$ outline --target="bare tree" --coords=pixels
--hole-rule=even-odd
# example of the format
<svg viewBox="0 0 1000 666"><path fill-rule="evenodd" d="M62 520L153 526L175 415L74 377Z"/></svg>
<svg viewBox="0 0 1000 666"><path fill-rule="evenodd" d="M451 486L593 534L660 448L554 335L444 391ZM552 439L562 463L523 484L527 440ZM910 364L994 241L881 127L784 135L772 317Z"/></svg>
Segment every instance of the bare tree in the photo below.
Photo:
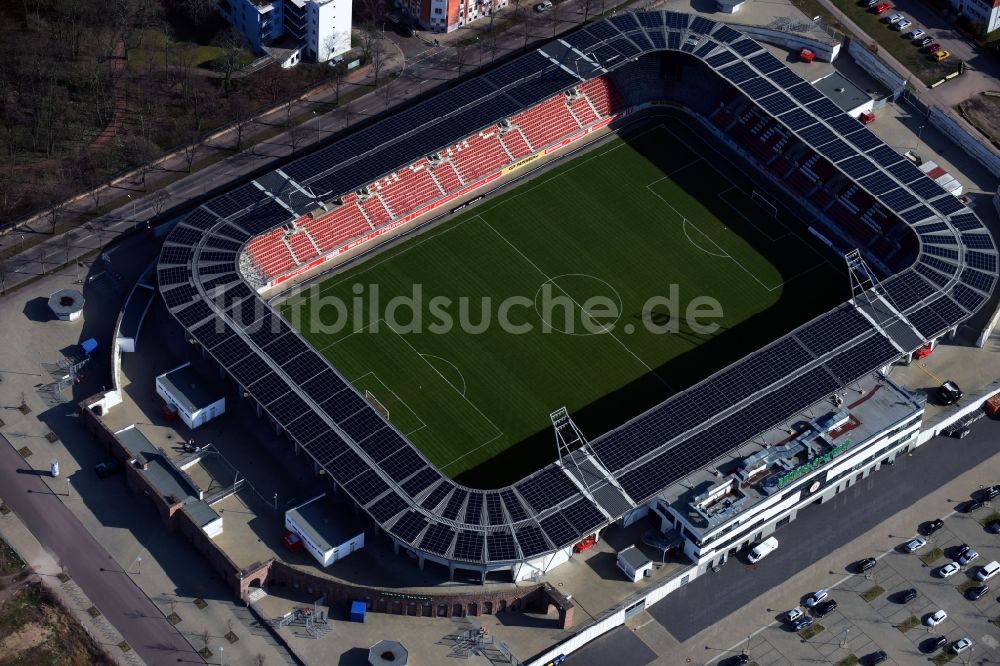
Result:
<svg viewBox="0 0 1000 666"><path fill-rule="evenodd" d="M467 45L460 41L454 45L455 53L454 59L457 65L458 73L461 75L467 54Z"/></svg>
<svg viewBox="0 0 1000 666"><path fill-rule="evenodd" d="M234 29L230 28L226 32L223 38L221 46L226 51L222 57L223 77L223 91L226 97L230 96L232 88L232 76L239 66L243 42L242 38Z"/></svg>
<svg viewBox="0 0 1000 666"><path fill-rule="evenodd" d="M155 217L160 216L169 200L169 195L165 189L161 189L156 191L153 196L152 205Z"/></svg>
<svg viewBox="0 0 1000 666"><path fill-rule="evenodd" d="M583 8L584 12L583 17L583 23L587 22L591 8L591 2L594 0L583 0Z"/></svg>
<svg viewBox="0 0 1000 666"><path fill-rule="evenodd" d="M374 52L379 41L380 35L374 23L368 23L364 28L362 32L361 44L363 61L367 62L371 62L373 58Z"/></svg>
<svg viewBox="0 0 1000 666"><path fill-rule="evenodd" d="M195 160L198 147L198 144L193 141L190 141L183 146L182 151L183 157L188 173L192 173L193 169L193 164Z"/></svg>
<svg viewBox="0 0 1000 666"><path fill-rule="evenodd" d="M374 78L374 85L378 88L380 73L385 64L386 56L384 45L381 40L376 40L372 46L371 57L372 70Z"/></svg>
<svg viewBox="0 0 1000 666"><path fill-rule="evenodd" d="M346 69L343 63L338 63L334 71L334 81L335 101L335 105L339 106L339 99L341 90L346 74Z"/></svg>
<svg viewBox="0 0 1000 666"><path fill-rule="evenodd" d="M308 137L309 131L308 129L300 125L295 125L288 130L289 144L292 152L294 152L305 143Z"/></svg>
<svg viewBox="0 0 1000 666"><path fill-rule="evenodd" d="M558 3L554 2L552 6L551 14L552 32L552 36L555 37L557 33L558 20L557 18L559 7Z"/></svg>
<svg viewBox="0 0 1000 666"><path fill-rule="evenodd" d="M247 132L254 121L251 108L248 101L242 96L230 97L230 115L233 121L233 130L235 137L234 151L240 151L243 147L243 141Z"/></svg>

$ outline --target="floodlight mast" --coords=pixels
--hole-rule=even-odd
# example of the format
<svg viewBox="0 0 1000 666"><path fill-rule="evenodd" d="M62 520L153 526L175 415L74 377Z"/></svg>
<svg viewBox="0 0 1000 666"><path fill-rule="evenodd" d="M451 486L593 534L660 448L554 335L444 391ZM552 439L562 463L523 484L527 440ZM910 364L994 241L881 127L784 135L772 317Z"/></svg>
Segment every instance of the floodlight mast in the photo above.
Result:
<svg viewBox="0 0 1000 666"><path fill-rule="evenodd" d="M576 470L580 481L589 496L593 497L590 481L580 467L576 456L572 455L575 450L582 449L586 455L593 455L588 441L569 415L565 406L549 414L555 432L557 447L557 456L560 464L565 467L568 461Z"/></svg>

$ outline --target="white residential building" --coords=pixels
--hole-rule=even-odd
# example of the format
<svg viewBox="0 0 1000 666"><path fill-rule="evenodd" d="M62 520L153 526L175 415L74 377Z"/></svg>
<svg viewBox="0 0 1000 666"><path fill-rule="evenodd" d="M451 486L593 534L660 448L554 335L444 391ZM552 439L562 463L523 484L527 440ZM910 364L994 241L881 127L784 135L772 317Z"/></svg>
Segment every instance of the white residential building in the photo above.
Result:
<svg viewBox="0 0 1000 666"><path fill-rule="evenodd" d="M351 45L352 4L350 0L219 0L218 7L220 12L237 30L243 34L255 52L264 53L273 47L300 52L302 57L319 62L325 62L348 51ZM299 61L296 53L286 59L293 63Z"/></svg>

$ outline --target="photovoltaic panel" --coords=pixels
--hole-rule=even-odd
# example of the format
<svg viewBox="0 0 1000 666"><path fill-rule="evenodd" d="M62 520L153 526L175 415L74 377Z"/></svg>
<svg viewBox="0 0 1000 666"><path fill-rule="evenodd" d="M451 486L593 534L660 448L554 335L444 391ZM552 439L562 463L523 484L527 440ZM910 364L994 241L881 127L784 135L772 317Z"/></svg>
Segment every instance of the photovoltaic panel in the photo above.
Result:
<svg viewBox="0 0 1000 666"><path fill-rule="evenodd" d="M600 21L589 26L587 30L600 40L610 40L620 35L619 30L618 32L610 22Z"/></svg>
<svg viewBox="0 0 1000 666"><path fill-rule="evenodd" d="M167 306L170 310L181 308L191 304L196 300L201 300L201 296L194 286L187 284L183 284L168 290L161 290L162 295Z"/></svg>
<svg viewBox="0 0 1000 666"><path fill-rule="evenodd" d="M730 45L731 48L742 56L748 56L762 50L762 47L757 43L751 39L745 38Z"/></svg>
<svg viewBox="0 0 1000 666"><path fill-rule="evenodd" d="M710 39L696 49L695 54L698 58L703 58L706 56L718 46L718 44Z"/></svg>
<svg viewBox="0 0 1000 666"><path fill-rule="evenodd" d="M181 246L165 244L161 253L159 261L160 264L178 264L183 265L187 263L193 255L193 248L186 246Z"/></svg>
<svg viewBox="0 0 1000 666"><path fill-rule="evenodd" d="M437 523L433 523L428 527L420 544L420 548L442 555L447 552L455 536L455 531L447 526Z"/></svg>
<svg viewBox="0 0 1000 666"><path fill-rule="evenodd" d="M993 243L991 239L987 234L975 233L966 233L961 235L962 242L967 248L989 250L993 249Z"/></svg>
<svg viewBox="0 0 1000 666"><path fill-rule="evenodd" d="M783 115L778 119L792 130L799 131L811 125L817 124L815 119L803 110L797 108Z"/></svg>
<svg viewBox="0 0 1000 666"><path fill-rule="evenodd" d="M464 522L471 524L480 524L483 504L483 497L482 493L476 492L470 492L464 516Z"/></svg>
<svg viewBox="0 0 1000 666"><path fill-rule="evenodd" d="M584 29L574 31L574 32L564 38L571 46L581 51L585 51L601 40Z"/></svg>
<svg viewBox="0 0 1000 666"><path fill-rule="evenodd" d="M810 351L819 356L826 352L836 348L871 329L870 323L857 310L849 306L844 306L815 320L797 331L795 335Z"/></svg>
<svg viewBox="0 0 1000 666"><path fill-rule="evenodd" d="M345 487L357 501L360 505L366 505L379 496L388 490L388 486L382 478L373 470L369 470L344 484Z"/></svg>
<svg viewBox="0 0 1000 666"><path fill-rule="evenodd" d="M737 84L755 77L756 75L745 63L739 62L718 70L723 76Z"/></svg>
<svg viewBox="0 0 1000 666"><path fill-rule="evenodd" d="M856 150L840 139L835 138L834 140L818 148L818 151L834 163L856 154Z"/></svg>
<svg viewBox="0 0 1000 666"><path fill-rule="evenodd" d="M569 522L559 513L555 513L539 521L542 529L552 542L559 547L568 545L576 540L579 536Z"/></svg>
<svg viewBox="0 0 1000 666"><path fill-rule="evenodd" d="M456 488L442 513L443 517L450 520L456 519L468 495L468 491L460 488Z"/></svg>
<svg viewBox="0 0 1000 666"><path fill-rule="evenodd" d="M695 16L690 25L690 31L698 33L705 34L709 34L714 26L715 28L716 22L712 21L700 16Z"/></svg>
<svg viewBox="0 0 1000 666"><path fill-rule="evenodd" d="M768 73L768 77L782 88L786 90L803 82L803 80L788 69L783 66L779 69Z"/></svg>
<svg viewBox="0 0 1000 666"><path fill-rule="evenodd" d="M610 43L610 46L615 49L627 58L632 58L640 54L640 50L631 42L624 38L619 38ZM564 70L555 70L561 72Z"/></svg>
<svg viewBox="0 0 1000 666"><path fill-rule="evenodd" d="M568 520L578 535L583 535L587 534L602 524L608 522L607 518L586 498L582 498L558 512Z"/></svg>
<svg viewBox="0 0 1000 666"><path fill-rule="evenodd" d="M170 242L180 245L196 245L203 235L203 231L181 224L177 224L169 235Z"/></svg>
<svg viewBox="0 0 1000 666"><path fill-rule="evenodd" d="M897 153L887 146L882 145L868 152L869 156L882 166L886 167L902 160L903 158Z"/></svg>
<svg viewBox="0 0 1000 666"><path fill-rule="evenodd" d="M486 504L488 525L501 525L506 523L502 507L501 499L499 494L492 493L486 495Z"/></svg>
<svg viewBox="0 0 1000 666"><path fill-rule="evenodd" d="M404 446L378 464L392 479L398 483L415 473L427 465L412 446Z"/></svg>
<svg viewBox="0 0 1000 666"><path fill-rule="evenodd" d="M861 129L844 137L863 151L869 150L876 147L882 142L867 129Z"/></svg>
<svg viewBox="0 0 1000 666"><path fill-rule="evenodd" d="M876 368L880 367L899 357L900 353L885 336L878 334L867 339L850 349L844 351L828 360L826 364L840 381L844 384L854 381Z"/></svg>
<svg viewBox="0 0 1000 666"><path fill-rule="evenodd" d="M646 28L659 28L663 26L663 16L661 12L649 11L637 13L637 17L641 25Z"/></svg>
<svg viewBox="0 0 1000 666"><path fill-rule="evenodd" d="M328 368L323 359L316 353L310 350L294 358L283 366L284 370L297 385L301 385Z"/></svg>
<svg viewBox="0 0 1000 666"><path fill-rule="evenodd" d="M238 250L242 246L239 241L229 239L216 235L212 235L207 238L204 245L208 248L216 249L234 252Z"/></svg>
<svg viewBox="0 0 1000 666"><path fill-rule="evenodd" d="M774 117L795 108L794 103L787 96L782 93L771 95L756 101Z"/></svg>
<svg viewBox="0 0 1000 666"><path fill-rule="evenodd" d="M221 217L225 218L239 211L242 207L226 195L221 195L205 203L204 206L211 211Z"/></svg>
<svg viewBox="0 0 1000 666"><path fill-rule="evenodd" d="M784 63L782 63L770 53L765 51L765 52L753 56L747 59L753 66L764 74L768 74L777 70L785 69Z"/></svg>
<svg viewBox="0 0 1000 666"><path fill-rule="evenodd" d="M820 124L816 124L797 132L801 137L810 144L815 147L820 146L833 140L836 138L832 131Z"/></svg>
<svg viewBox="0 0 1000 666"><path fill-rule="evenodd" d="M224 366L228 367L252 354L251 348L240 338L233 336L223 341L211 350L212 355L219 359Z"/></svg>
<svg viewBox="0 0 1000 666"><path fill-rule="evenodd" d="M947 297L942 297L937 300L932 302L931 306L939 316L951 325L956 324L966 315L954 301Z"/></svg>
<svg viewBox="0 0 1000 666"><path fill-rule="evenodd" d="M345 385L345 389L332 393L324 400L320 404L324 411L328 413L338 425L342 425L347 419L364 411L375 417L375 421L369 421L370 424L375 424L372 429L377 429L382 422L376 413L372 410L358 393ZM362 437L367 435L369 431L364 433Z"/></svg>
<svg viewBox="0 0 1000 666"><path fill-rule="evenodd" d="M916 226L916 230L920 235L936 232L949 231L949 226L945 222L937 221L926 223Z"/></svg>
<svg viewBox="0 0 1000 666"><path fill-rule="evenodd" d="M945 215L949 215L963 210L964 206L959 202L957 198L950 194L940 197L929 202L932 207Z"/></svg>
<svg viewBox="0 0 1000 666"><path fill-rule="evenodd" d="M627 32L640 27L633 12L624 12L622 13L613 15L609 20L618 29L623 32Z"/></svg>
<svg viewBox="0 0 1000 666"><path fill-rule="evenodd" d="M378 523L385 524L394 517L398 515L408 507L407 502L396 493L389 493L370 506L368 509L371 514Z"/></svg>
<svg viewBox="0 0 1000 666"><path fill-rule="evenodd" d="M957 284L952 291L952 297L963 307L970 312L975 312L985 300L985 296L967 287L963 284Z"/></svg>
<svg viewBox="0 0 1000 666"><path fill-rule="evenodd" d="M367 462L361 459L359 455L349 448L327 464L327 470L334 478L338 482L343 484L370 469Z"/></svg>
<svg viewBox="0 0 1000 666"><path fill-rule="evenodd" d="M942 260L938 258L925 255L921 257L921 263L929 266L947 275L954 275L957 271L957 266L951 263Z"/></svg>
<svg viewBox="0 0 1000 666"><path fill-rule="evenodd" d="M691 17L688 14L670 11L666 11L665 15L667 27L677 30L682 30L687 28Z"/></svg>
<svg viewBox="0 0 1000 666"><path fill-rule="evenodd" d="M523 556L527 558L540 554L547 551L551 548L545 538L541 529L536 524L529 524L518 528L515 532L516 539L521 549Z"/></svg>
<svg viewBox="0 0 1000 666"><path fill-rule="evenodd" d="M993 273L997 272L997 259L996 255L988 254L976 251L968 251L965 256L967 265Z"/></svg>
<svg viewBox="0 0 1000 666"><path fill-rule="evenodd" d="M331 370L328 367L315 377L305 382L300 385L302 391L316 402L320 404L338 394L346 388L346 384ZM358 401L362 400L352 391L344 393L343 397L349 399L352 394Z"/></svg>
<svg viewBox="0 0 1000 666"><path fill-rule="evenodd" d="M205 208L199 207L184 218L184 223L193 227L204 230L209 228L219 221L218 217Z"/></svg>
<svg viewBox="0 0 1000 666"><path fill-rule="evenodd" d="M857 131L863 127L856 119L846 115L840 112L840 114L829 117L824 120L841 136Z"/></svg>
<svg viewBox="0 0 1000 666"><path fill-rule="evenodd" d="M843 111L827 98L823 98L809 104L808 107L814 114L825 120L843 117Z"/></svg>
<svg viewBox="0 0 1000 666"><path fill-rule="evenodd" d="M856 180L866 175L874 172L876 168L870 161L859 155L855 155L838 163L837 167Z"/></svg>
<svg viewBox="0 0 1000 666"><path fill-rule="evenodd" d="M764 79L759 76L741 83L740 82L739 87L744 90L751 99L757 100L777 92L776 88Z"/></svg>
<svg viewBox="0 0 1000 666"><path fill-rule="evenodd" d="M908 184L908 187L926 200L930 200L943 194L945 194L945 190L930 179L925 176Z"/></svg>
<svg viewBox="0 0 1000 666"><path fill-rule="evenodd" d="M896 183L880 172L876 172L860 179L858 182L875 195L878 196L894 189L897 187Z"/></svg>
<svg viewBox="0 0 1000 666"><path fill-rule="evenodd" d="M923 173L918 169L908 160L905 160L891 165L886 168L889 173L898 179L901 183L910 183L919 178L923 177Z"/></svg>
<svg viewBox="0 0 1000 666"><path fill-rule="evenodd" d="M277 400L267 405L267 410L282 424L288 423L305 413L308 409L307 405L294 393L288 393Z"/></svg>
<svg viewBox="0 0 1000 666"><path fill-rule="evenodd" d="M641 32L633 32L629 37L640 49L642 52L647 53L653 50L653 46L647 38L645 34Z"/></svg>
<svg viewBox="0 0 1000 666"><path fill-rule="evenodd" d="M893 305L901 311L908 309L917 302L932 294L935 290L917 274L911 271L906 271L897 274L882 283Z"/></svg>
<svg viewBox="0 0 1000 666"><path fill-rule="evenodd" d="M909 224L913 225L918 223L933 216L934 212L928 207L922 204L906 212L900 213L900 217Z"/></svg>
<svg viewBox="0 0 1000 666"><path fill-rule="evenodd" d="M190 270L186 267L177 266L168 268L160 268L158 271L158 281L161 288L164 287L182 283L190 283Z"/></svg>
<svg viewBox="0 0 1000 666"><path fill-rule="evenodd" d="M676 32L669 32L667 38L668 48L672 50L679 50L681 45L681 34Z"/></svg>
<svg viewBox="0 0 1000 666"><path fill-rule="evenodd" d="M963 283L987 293L991 291L995 280L994 276L986 273L969 268L966 268L961 274L960 278Z"/></svg>
<svg viewBox="0 0 1000 666"><path fill-rule="evenodd" d="M483 559L484 536L481 532L462 531L457 534L453 555L456 559L470 561L479 561Z"/></svg>
<svg viewBox="0 0 1000 666"><path fill-rule="evenodd" d="M901 188L897 188L880 196L881 200L885 202L892 210L904 210L918 205L918 200L913 195Z"/></svg>
<svg viewBox="0 0 1000 666"><path fill-rule="evenodd" d="M959 254L957 250L949 247L942 247L938 245L926 244L923 248L923 252L927 254L952 260L958 262Z"/></svg>
<svg viewBox="0 0 1000 666"><path fill-rule="evenodd" d="M266 363L254 353L241 361L228 368L229 373L243 386L247 386L270 374L273 375Z"/></svg>
<svg viewBox="0 0 1000 666"><path fill-rule="evenodd" d="M452 490L454 486L451 482L446 480L438 484L433 489L421 503L421 506L427 510L434 511L438 506Z"/></svg>
<svg viewBox="0 0 1000 666"><path fill-rule="evenodd" d="M716 39L727 44L733 42L741 37L741 33L725 25L721 25L712 35Z"/></svg>
<svg viewBox="0 0 1000 666"><path fill-rule="evenodd" d="M293 421L286 426L287 431L300 445L304 445L314 440L329 429L327 423L313 412L309 411Z"/></svg>
<svg viewBox="0 0 1000 666"><path fill-rule="evenodd" d="M512 561L518 559L516 545L512 534L505 532L495 532L486 534L487 558L491 561Z"/></svg>
<svg viewBox="0 0 1000 666"><path fill-rule="evenodd" d="M348 451L348 445L337 435L328 429L318 437L304 446L310 454L314 456L319 464L325 467L331 466L338 458Z"/></svg>
<svg viewBox="0 0 1000 666"><path fill-rule="evenodd" d="M976 230L982 228L982 225L974 215L967 213L952 215L950 219L952 225L961 231L967 231Z"/></svg>
<svg viewBox="0 0 1000 666"><path fill-rule="evenodd" d="M267 370L264 375L246 387L247 391L261 404L265 405L273 402L290 391L291 389L283 379L273 372ZM254 355L246 358L245 361L257 357Z"/></svg>
<svg viewBox="0 0 1000 666"><path fill-rule="evenodd" d="M509 489L504 489L500 494L509 515L514 522L518 522L527 519L528 515L522 504L513 491Z"/></svg>
<svg viewBox="0 0 1000 666"><path fill-rule="evenodd" d="M367 453L371 459L377 462L381 461L408 444L394 430L389 427L383 427L357 443L361 449Z"/></svg>
<svg viewBox="0 0 1000 666"><path fill-rule="evenodd" d="M706 59L707 64L717 69L734 61L737 60L737 56L729 51L722 51Z"/></svg>
<svg viewBox="0 0 1000 666"><path fill-rule="evenodd" d="M931 268L923 263L919 263L914 266L914 269L939 287L943 286L948 282L949 277Z"/></svg>
<svg viewBox="0 0 1000 666"><path fill-rule="evenodd" d="M803 104L808 104L823 98L822 94L815 89L812 85L801 82L788 88L788 93L793 97Z"/></svg>
<svg viewBox="0 0 1000 666"><path fill-rule="evenodd" d="M576 492L575 488L562 471L551 466L524 480L515 486L520 494L536 512L540 512L561 502Z"/></svg>
<svg viewBox="0 0 1000 666"><path fill-rule="evenodd" d="M407 543L412 543L422 530L426 527L427 523L426 518L418 512L411 510L401 516L396 522L390 530L403 541Z"/></svg>
<svg viewBox="0 0 1000 666"><path fill-rule="evenodd" d="M910 322L919 332L924 339L928 339L949 327L950 325L934 312L933 307L926 306L906 316Z"/></svg>
<svg viewBox="0 0 1000 666"><path fill-rule="evenodd" d="M664 34L660 32L653 32L649 34L649 36L653 43L655 48L661 50L666 49L666 38Z"/></svg>

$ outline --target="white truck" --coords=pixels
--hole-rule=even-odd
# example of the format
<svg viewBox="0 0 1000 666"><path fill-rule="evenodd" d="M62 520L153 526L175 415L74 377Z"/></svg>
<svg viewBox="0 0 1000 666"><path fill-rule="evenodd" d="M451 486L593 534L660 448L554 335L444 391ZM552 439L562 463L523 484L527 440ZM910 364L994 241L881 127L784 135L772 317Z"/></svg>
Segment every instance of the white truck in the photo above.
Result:
<svg viewBox="0 0 1000 666"><path fill-rule="evenodd" d="M753 548L749 554L748 561L753 565L777 549L779 545L778 540L774 537L769 537L769 538L760 543Z"/></svg>

